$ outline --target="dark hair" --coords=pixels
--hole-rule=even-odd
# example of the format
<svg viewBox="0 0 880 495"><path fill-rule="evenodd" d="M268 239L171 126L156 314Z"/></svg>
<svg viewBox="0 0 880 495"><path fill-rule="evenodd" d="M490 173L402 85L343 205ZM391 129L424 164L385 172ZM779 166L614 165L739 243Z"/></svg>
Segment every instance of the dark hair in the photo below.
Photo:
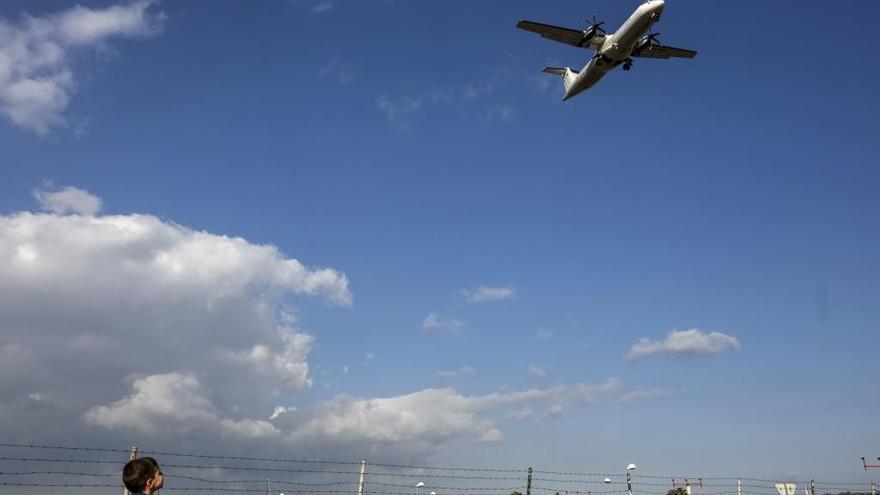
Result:
<svg viewBox="0 0 880 495"><path fill-rule="evenodd" d="M124 467L122 473L123 483L128 490L134 493L141 493L145 489L147 481L155 476L159 469L158 464L154 458L150 457L144 457L129 461Z"/></svg>

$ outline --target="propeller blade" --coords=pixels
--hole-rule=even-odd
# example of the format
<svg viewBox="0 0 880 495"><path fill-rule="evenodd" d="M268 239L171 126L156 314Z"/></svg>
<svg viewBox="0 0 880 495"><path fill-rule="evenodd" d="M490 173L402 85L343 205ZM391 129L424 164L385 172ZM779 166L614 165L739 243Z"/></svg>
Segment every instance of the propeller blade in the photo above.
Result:
<svg viewBox="0 0 880 495"><path fill-rule="evenodd" d="M607 34L601 26L606 22L604 21L597 21L595 14L592 17L592 23L589 18L585 18L585 22L587 22L591 24L588 30L601 33L603 36Z"/></svg>

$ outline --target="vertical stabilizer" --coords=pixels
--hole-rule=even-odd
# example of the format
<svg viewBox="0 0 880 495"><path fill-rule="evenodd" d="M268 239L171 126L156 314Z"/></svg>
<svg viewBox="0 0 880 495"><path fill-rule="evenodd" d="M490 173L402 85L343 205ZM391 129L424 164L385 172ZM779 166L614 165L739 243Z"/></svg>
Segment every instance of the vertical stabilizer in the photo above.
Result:
<svg viewBox="0 0 880 495"><path fill-rule="evenodd" d="M543 72L562 76L564 86L566 95L568 93L570 88L577 78L578 72L572 70L568 67L544 67Z"/></svg>

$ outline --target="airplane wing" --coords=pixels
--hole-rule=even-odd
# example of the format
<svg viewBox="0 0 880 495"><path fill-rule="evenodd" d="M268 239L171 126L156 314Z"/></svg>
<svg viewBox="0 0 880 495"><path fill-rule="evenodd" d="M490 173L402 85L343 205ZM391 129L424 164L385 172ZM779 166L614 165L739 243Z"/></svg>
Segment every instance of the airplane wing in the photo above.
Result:
<svg viewBox="0 0 880 495"><path fill-rule="evenodd" d="M667 59L672 57L685 58L694 58L697 53L696 51L655 44L649 47L636 51L631 54L632 57Z"/></svg>
<svg viewBox="0 0 880 495"><path fill-rule="evenodd" d="M525 30L539 34L544 38L578 47L583 47L585 33L583 31L538 23L530 21L523 20L517 23L516 27Z"/></svg>

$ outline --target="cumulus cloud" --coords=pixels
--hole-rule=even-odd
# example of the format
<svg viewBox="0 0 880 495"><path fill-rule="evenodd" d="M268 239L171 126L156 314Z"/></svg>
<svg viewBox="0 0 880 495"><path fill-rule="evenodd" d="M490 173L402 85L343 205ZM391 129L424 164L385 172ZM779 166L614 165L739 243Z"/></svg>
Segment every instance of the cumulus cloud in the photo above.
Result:
<svg viewBox="0 0 880 495"><path fill-rule="evenodd" d="M272 246L251 243L244 239L198 231L148 215L70 215L23 212L0 216L0 389L0 433L8 437L20 431L35 439L42 435L53 438L78 429L165 434L180 432L254 438L278 435L266 420L285 394L301 393L312 386L308 357L315 340L285 308L297 296L318 296L332 306L350 306L352 298L345 275L331 268L309 268ZM59 204L70 209L75 201L64 200Z"/></svg>
<svg viewBox="0 0 880 495"><path fill-rule="evenodd" d="M478 303L498 301L507 300L515 298L516 294L514 289L509 287L489 287L481 286L476 288L464 289L462 290L462 294L467 302Z"/></svg>
<svg viewBox="0 0 880 495"><path fill-rule="evenodd" d="M631 346L627 354L628 359L635 360L659 355L676 356L691 356L710 355L740 349L740 345L736 337L715 331L707 333L698 329L680 330L674 330L668 333L666 340L654 342L647 338L643 338Z"/></svg>
<svg viewBox="0 0 880 495"><path fill-rule="evenodd" d="M495 441L503 439L502 419L543 418L602 401L616 401L621 394L618 380L472 395L442 387L383 397L341 395L317 404L290 406L291 397L312 387L309 357L317 337L303 329L288 305L300 297L315 296L333 305L349 305L352 298L345 275L334 269L308 267L272 246L251 243L244 239L199 231L148 215L69 215L23 212L0 216L0 390L0 436L12 442L73 442L121 446L148 437L150 446L205 452L327 456L361 451L400 458L426 457L448 442Z"/></svg>
<svg viewBox="0 0 880 495"><path fill-rule="evenodd" d="M525 407L543 407L548 415L556 415L573 406L591 404L613 395L619 390L619 382L613 378L599 384L586 383L542 389L533 389L476 396L465 396L451 388L427 389L410 394L384 398L357 398L343 395L316 405L286 425L286 440L295 444L321 442L369 443L383 445L405 443L417 449L434 449L439 444L461 439L489 442L503 440L503 433L495 422L495 416L513 418L530 416L521 414Z"/></svg>
<svg viewBox="0 0 880 495"><path fill-rule="evenodd" d="M82 215L94 215L98 213L102 207L102 203L101 199L84 190L68 186L60 190L52 192L44 190L37 190L33 191L33 195L39 202L43 210L59 214L74 213Z"/></svg>
<svg viewBox="0 0 880 495"><path fill-rule="evenodd" d="M17 24L0 18L0 111L16 125L41 135L47 134L52 128L66 123L64 112L76 88L73 67L73 55L79 51L99 46L114 38L140 38L154 35L161 31L165 18L164 14L151 9L153 1L141 0L129 4L93 9L77 5L67 10L43 17L26 16Z"/></svg>
<svg viewBox="0 0 880 495"><path fill-rule="evenodd" d="M214 433L252 438L277 436L279 432L270 422L250 419L234 420L220 416L209 395L198 378L193 374L172 373L153 375L135 381L131 394L107 406L95 406L84 415L87 422L110 429L125 429L146 434L155 434L161 432L186 433L196 430L205 430L209 434Z"/></svg>

